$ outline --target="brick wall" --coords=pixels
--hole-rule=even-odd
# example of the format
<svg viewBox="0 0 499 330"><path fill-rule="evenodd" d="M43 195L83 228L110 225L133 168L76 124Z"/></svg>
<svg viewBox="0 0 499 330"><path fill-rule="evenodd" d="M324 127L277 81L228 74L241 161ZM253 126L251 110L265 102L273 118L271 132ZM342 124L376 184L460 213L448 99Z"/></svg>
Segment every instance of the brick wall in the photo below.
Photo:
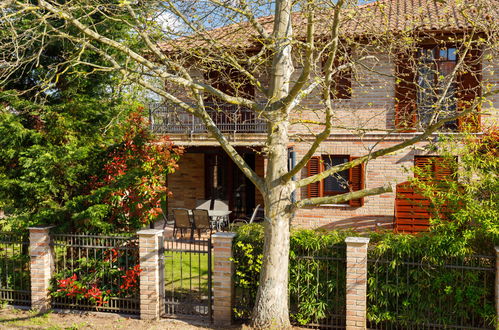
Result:
<svg viewBox="0 0 499 330"><path fill-rule="evenodd" d="M413 133L392 134L389 139L382 129L394 129L394 78L390 78L394 73L395 67L386 54L378 54L379 62L373 65L379 75L365 69L357 69L352 82L352 100L337 100L334 105L335 110L333 134L321 146L316 155L325 154L359 156L364 155L370 150L375 150L392 145L413 137ZM391 227L393 221L395 193L389 193L365 198L364 206L356 208L348 206L326 206L297 210L293 225L310 228L327 228L352 227L362 230L371 230L378 226ZM367 188L373 188L390 182L394 184L406 181L410 174L404 170L413 166L414 155L427 154L424 149L425 143L420 143L416 146L406 149L395 154L371 161L366 165L365 182ZM173 197L171 205L178 207L192 207L197 196L204 195L204 186L200 188L199 181L200 169L194 168L193 159L184 157L184 169L182 164L177 179L172 176L171 187L182 191ZM290 126L298 161L305 153L313 139L312 133L320 132L322 126L296 124ZM305 99L292 115L293 119L303 119L313 121L321 121L324 117L318 97L319 88L315 93ZM482 72L483 80L486 85L496 86L499 81L499 63L492 56L492 60L484 60ZM486 103L483 107L482 122L489 124L493 123L498 124L499 114L497 110L499 103L499 93L490 97L492 104ZM266 137L261 136L258 143L258 136L245 136L229 137L242 143L253 143L260 146ZM262 175L264 170L259 161L260 155L257 159L257 173ZM304 197L306 192L306 187L297 193L297 198ZM357 128L372 129L359 136ZM256 204L263 204L263 198L257 193ZM301 68L297 68L293 75L294 79L299 76ZM208 143L210 137L204 136L202 143ZM306 175L306 168L300 175ZM182 188L174 188L177 183ZM340 127L351 128L346 130Z"/></svg>
<svg viewBox="0 0 499 330"><path fill-rule="evenodd" d="M198 153L185 153L180 159L179 166L179 170L173 174L170 174L168 178L168 186L173 195L173 197L169 199L168 204L170 212L172 208L187 208L191 209L195 207L196 200L205 199L205 184L204 177L205 173L204 154Z"/></svg>

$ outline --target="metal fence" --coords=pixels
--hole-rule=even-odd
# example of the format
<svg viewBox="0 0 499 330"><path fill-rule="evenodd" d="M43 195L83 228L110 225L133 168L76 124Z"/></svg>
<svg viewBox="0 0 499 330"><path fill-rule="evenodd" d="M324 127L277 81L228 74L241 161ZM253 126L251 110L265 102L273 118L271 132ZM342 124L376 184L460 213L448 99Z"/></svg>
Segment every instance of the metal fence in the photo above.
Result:
<svg viewBox="0 0 499 330"><path fill-rule="evenodd" d="M325 247L317 251L309 251L302 249L293 251L290 260L290 310L295 322L309 328L320 328L343 329L346 325L346 244L338 244Z"/></svg>
<svg viewBox="0 0 499 330"><path fill-rule="evenodd" d="M309 251L305 249L296 249L291 252L289 271L289 288L290 312L293 323L308 328L344 329L346 324L346 244L339 244L325 247L318 251ZM246 283L244 287L235 285L234 317L236 321L247 321L251 314L255 301L259 277L255 277L255 283Z"/></svg>
<svg viewBox="0 0 499 330"><path fill-rule="evenodd" d="M55 271L52 278L53 295L52 306L58 308L84 310L94 310L106 312L117 312L129 314L139 314L139 268L138 237L134 235L109 236L88 234L52 234L51 239L55 257Z"/></svg>
<svg viewBox="0 0 499 330"><path fill-rule="evenodd" d="M471 256L446 258L431 262L419 257L400 257L391 252L384 253L381 257L376 257L372 248L369 252L368 267L368 328L375 329L438 329L442 328L463 329L493 329L495 312L494 299L495 257L475 255Z"/></svg>
<svg viewBox="0 0 499 330"><path fill-rule="evenodd" d="M27 306L31 306L30 271L29 242L27 233L0 232L0 300L14 305Z"/></svg>
<svg viewBox="0 0 499 330"><path fill-rule="evenodd" d="M211 321L212 315L212 247L211 238L195 240L168 238L164 239L164 264L165 270L164 274L165 288L165 316L186 317L200 317Z"/></svg>
<svg viewBox="0 0 499 330"><path fill-rule="evenodd" d="M170 103L149 104L149 117L151 129L154 133L185 133L189 134L198 133L203 133L207 132L202 120L186 112L177 105ZM266 125L265 121L257 117L254 111L243 107L229 104L225 104L205 103L206 110L217 126L222 132L243 133L262 133L266 132Z"/></svg>

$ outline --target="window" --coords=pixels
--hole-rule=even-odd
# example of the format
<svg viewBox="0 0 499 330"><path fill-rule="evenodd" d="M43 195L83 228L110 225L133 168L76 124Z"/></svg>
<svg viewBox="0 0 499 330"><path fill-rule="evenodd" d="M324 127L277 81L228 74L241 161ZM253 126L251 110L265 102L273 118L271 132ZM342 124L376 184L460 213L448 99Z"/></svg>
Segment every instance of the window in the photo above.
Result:
<svg viewBox="0 0 499 330"><path fill-rule="evenodd" d="M336 173L318 182L310 184L307 188L307 194L309 198L344 194L353 191L363 190L364 186L364 166L361 164L350 169ZM345 163L354 159L354 157L343 155L324 155L312 157L310 160L307 167L308 176L315 175L334 166ZM363 198L348 201L349 206L359 207L363 205Z"/></svg>
<svg viewBox="0 0 499 330"><path fill-rule="evenodd" d="M342 99L351 99L352 95L352 68L353 67L349 66L335 73L332 77L331 98L335 100ZM350 56L350 52L348 52L348 56L343 55L346 53L340 51L336 56L336 58L333 64L333 70L344 64L348 63L348 57ZM326 59L323 64L325 66Z"/></svg>
<svg viewBox="0 0 499 330"><path fill-rule="evenodd" d="M419 129L423 129L429 125L470 106L476 97L480 96L481 50L472 48L466 52L462 67L458 70L454 80L449 82L459 60L459 49L453 46L423 46L415 53L400 53L396 59L395 112L395 127L402 132L413 132ZM480 130L480 118L478 114L474 114L454 121L447 122L444 126L444 130L468 129L472 131ZM438 109L435 106L435 102L443 96L443 101Z"/></svg>
<svg viewBox="0 0 499 330"><path fill-rule="evenodd" d="M441 119L454 114L456 110L456 91L457 85L456 81L450 81L457 62L457 51L455 47L444 48L436 47L419 49L417 63L417 107L419 123L422 127L426 127ZM452 130L457 129L457 121L449 121L444 124L444 128ZM438 110L434 105L441 97L443 101Z"/></svg>
<svg viewBox="0 0 499 330"><path fill-rule="evenodd" d="M439 156L414 156L414 165L416 169L415 173L415 177L424 180L431 180L440 181L455 180L457 159L455 159Z"/></svg>

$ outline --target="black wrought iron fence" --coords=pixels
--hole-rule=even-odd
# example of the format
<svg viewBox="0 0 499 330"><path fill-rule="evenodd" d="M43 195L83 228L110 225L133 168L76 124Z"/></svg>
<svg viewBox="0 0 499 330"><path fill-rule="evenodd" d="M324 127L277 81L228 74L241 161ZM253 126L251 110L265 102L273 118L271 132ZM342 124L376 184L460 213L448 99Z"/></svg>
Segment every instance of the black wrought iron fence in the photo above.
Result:
<svg viewBox="0 0 499 330"><path fill-rule="evenodd" d="M201 120L191 114L187 113L177 105L170 103L149 104L149 117L151 128L154 133L203 133L207 132L206 128ZM206 110L217 126L222 132L245 133L262 133L266 132L266 122L257 116L255 112L249 109L239 106L228 104L205 103Z"/></svg>
<svg viewBox="0 0 499 330"><path fill-rule="evenodd" d="M494 329L495 316L494 297L495 257L489 256L472 255L468 256L443 258L431 261L427 259L415 256L400 256L391 251L385 253L380 256L370 249L368 263L368 328L375 329L438 329L442 328L459 329Z"/></svg>
<svg viewBox="0 0 499 330"><path fill-rule="evenodd" d="M289 288L290 310L293 323L305 328L314 328L343 329L346 325L346 245L342 243L328 246L312 251L300 248L291 251L289 271ZM258 276L254 276L253 281L236 281L235 290L234 315L235 321L248 321L255 302L258 284Z"/></svg>
<svg viewBox="0 0 499 330"><path fill-rule="evenodd" d="M54 250L55 260L55 271L52 278L52 306L58 308L84 310L95 310L107 312L117 312L129 314L140 314L139 286L140 272L138 242L138 237L134 235L122 235L118 236L110 235L76 234L53 234L51 244Z"/></svg>
<svg viewBox="0 0 499 330"><path fill-rule="evenodd" d="M165 316L203 317L211 321L212 313L212 246L210 238L206 239L193 240L185 239L165 238L164 242L165 292Z"/></svg>
<svg viewBox="0 0 499 330"><path fill-rule="evenodd" d="M0 300L14 305L26 306L30 306L31 302L30 277L30 268L29 245L28 233L0 232Z"/></svg>
<svg viewBox="0 0 499 330"><path fill-rule="evenodd" d="M290 310L293 318L296 323L309 328L320 328L341 329L345 327L346 321L346 245L342 243L328 246L318 250L309 251L302 248L291 252L289 289L290 299Z"/></svg>

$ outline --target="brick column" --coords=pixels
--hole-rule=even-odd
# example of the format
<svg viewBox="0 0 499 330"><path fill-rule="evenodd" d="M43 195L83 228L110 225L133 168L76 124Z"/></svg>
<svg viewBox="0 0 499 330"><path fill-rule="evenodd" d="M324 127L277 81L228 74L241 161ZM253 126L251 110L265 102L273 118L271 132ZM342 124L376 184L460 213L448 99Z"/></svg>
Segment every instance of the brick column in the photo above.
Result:
<svg viewBox="0 0 499 330"><path fill-rule="evenodd" d="M54 265L54 256L53 249L50 245L50 238L49 231L53 226L47 227L33 227L29 228L30 240L30 267L31 289L31 308L35 310L46 311L51 308L49 289L50 281Z"/></svg>
<svg viewBox="0 0 499 330"><path fill-rule="evenodd" d="M367 289L367 251L369 240L369 238L359 237L349 237L345 239L347 245L346 258L347 256L346 283L346 329L366 329L366 307L367 301L366 297Z"/></svg>
<svg viewBox="0 0 499 330"><path fill-rule="evenodd" d="M214 305L213 308L213 320L216 325L230 325L232 318L233 290L232 276L234 271L233 262L231 261L232 255L232 243L236 234L228 232L219 232L212 235L214 251L213 290Z"/></svg>
<svg viewBox="0 0 499 330"><path fill-rule="evenodd" d="M164 275L164 270L161 266L163 247L159 245L162 241L163 230L147 229L137 232L139 239L139 261L142 271L140 277L140 318L150 320L159 319L164 309L164 303L162 291L164 291L164 285L162 286Z"/></svg>

